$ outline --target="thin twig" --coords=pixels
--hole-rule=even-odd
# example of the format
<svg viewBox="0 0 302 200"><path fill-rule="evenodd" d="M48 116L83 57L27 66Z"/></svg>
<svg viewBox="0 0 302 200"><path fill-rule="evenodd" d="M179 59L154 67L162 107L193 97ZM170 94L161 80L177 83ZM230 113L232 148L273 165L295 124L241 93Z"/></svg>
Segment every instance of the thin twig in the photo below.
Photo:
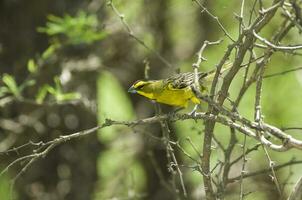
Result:
<svg viewBox="0 0 302 200"><path fill-rule="evenodd" d="M226 36L233 42L235 42L235 41L231 36L226 29L222 24L217 16L213 15L207 8L203 6L201 2L198 0L193 0L197 5L201 7L202 11L200 12L204 12L205 11L209 16L215 20Z"/></svg>
<svg viewBox="0 0 302 200"><path fill-rule="evenodd" d="M246 173L243 175L243 178L247 178L263 174L271 172L271 168L269 167L270 168L259 170L254 172ZM274 167L275 171L277 171L285 167L294 165L298 164L302 164L302 160L297 161L293 160L290 160L290 161L283 164L277 165ZM241 175L228 179L228 183L232 183L241 179Z"/></svg>
<svg viewBox="0 0 302 200"><path fill-rule="evenodd" d="M130 26L125 19L125 16L119 12L117 8L114 6L113 1L114 0L108 0L107 5L111 7L111 8L114 12L120 19L122 23L129 35L129 36L135 40L140 44L146 49L151 52L158 57L158 59L162 61L165 65L171 68L173 68L169 61L168 61L155 50L148 46L145 42L135 35L133 31Z"/></svg>
<svg viewBox="0 0 302 200"><path fill-rule="evenodd" d="M277 76L284 75L288 73L297 71L302 70L302 67L298 67L291 69L280 72L275 73L262 76L264 77L262 78L269 78Z"/></svg>
<svg viewBox="0 0 302 200"><path fill-rule="evenodd" d="M302 45L288 46L279 46L274 44L270 42L264 38L260 36L254 31L253 32L254 36L269 47L275 50L290 51L298 50L302 49Z"/></svg>
<svg viewBox="0 0 302 200"><path fill-rule="evenodd" d="M187 193L186 188L184 183L182 171L180 170L178 162L174 153L174 151L171 145L168 141L170 141L170 130L168 125L168 121L166 119L159 121L163 134L164 142L165 142L167 158L169 162L170 164L171 162L170 169L173 170L173 168L171 165L175 166L176 170L177 174L178 172L180 183L182 188L183 194L185 198L187 197ZM176 187L175 176L172 170L173 184L174 188L177 195L179 193ZM156 105L156 111L157 115L160 115L161 113L161 109L159 105L157 103Z"/></svg>

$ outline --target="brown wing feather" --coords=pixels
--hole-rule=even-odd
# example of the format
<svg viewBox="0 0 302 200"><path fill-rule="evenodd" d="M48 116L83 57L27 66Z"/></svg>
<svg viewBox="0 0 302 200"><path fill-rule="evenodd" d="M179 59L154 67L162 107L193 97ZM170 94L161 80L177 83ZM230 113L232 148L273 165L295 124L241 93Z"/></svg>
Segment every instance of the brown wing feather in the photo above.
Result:
<svg viewBox="0 0 302 200"><path fill-rule="evenodd" d="M187 72L185 73L177 74L167 79L166 78L167 83L171 83L173 88L178 89L182 89L192 85L194 82L194 78L195 76L193 72ZM198 74L199 78L199 82L201 82L203 78L207 76L208 74L209 73L199 72Z"/></svg>

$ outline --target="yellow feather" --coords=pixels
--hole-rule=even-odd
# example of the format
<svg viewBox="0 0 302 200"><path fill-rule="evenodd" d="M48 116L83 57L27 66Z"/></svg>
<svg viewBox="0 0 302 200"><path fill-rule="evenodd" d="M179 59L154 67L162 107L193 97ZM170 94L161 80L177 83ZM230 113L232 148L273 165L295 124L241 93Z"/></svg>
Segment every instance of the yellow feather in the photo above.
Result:
<svg viewBox="0 0 302 200"><path fill-rule="evenodd" d="M187 107L189 102L196 104L200 104L202 102L197 98L195 94L191 88L194 81L194 74L189 72L189 73L178 74L167 79L159 80L141 81L137 81L130 87L128 91L132 93L137 93L148 98L157 102L179 107ZM210 72L206 73L199 73L199 79L201 91L202 94L205 95L208 93L208 85L210 85L215 73L215 69ZM223 68L222 72L229 68L232 64L227 62Z"/></svg>

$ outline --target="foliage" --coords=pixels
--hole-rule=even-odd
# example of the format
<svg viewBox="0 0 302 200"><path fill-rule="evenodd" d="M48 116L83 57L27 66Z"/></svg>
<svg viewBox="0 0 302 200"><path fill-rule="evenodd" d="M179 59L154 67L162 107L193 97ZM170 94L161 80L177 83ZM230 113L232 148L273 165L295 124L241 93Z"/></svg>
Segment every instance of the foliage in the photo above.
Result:
<svg viewBox="0 0 302 200"><path fill-rule="evenodd" d="M62 36L66 37L67 44L75 45L84 44L90 44L97 41L103 39L106 35L105 31L100 31L98 27L100 23L95 15L86 13L82 11L77 14L77 15L73 17L67 14L62 17L60 17L53 15L48 15L48 21L45 27L38 28L38 32L45 33L51 37L58 37Z"/></svg>
<svg viewBox="0 0 302 200"><path fill-rule="evenodd" d="M80 98L80 94L75 92L71 92L67 93L63 92L60 80L58 77L54 77L54 80L55 86L53 86L46 84L41 87L37 93L35 99L36 103L41 104L45 101L47 94L49 94L54 98L57 103L61 102L73 100L76 100ZM4 74L2 78L2 82L4 83L4 86L1 86L0 91L0 97L3 97L7 95L11 95L17 99L18 100L23 101L21 100L26 100L22 94L22 91L28 87L36 85L35 84L35 80L32 79L24 81L21 85L18 85L15 80L14 77L8 74ZM31 70L33 69L31 66ZM30 64L33 65L35 64Z"/></svg>
<svg viewBox="0 0 302 200"><path fill-rule="evenodd" d="M4 83L4 86L1 87L0 97L3 96L7 95L5 94L10 94L14 96L15 98L20 100L24 97L22 97L22 91L26 88L35 85L35 80L28 80L24 81L21 85L18 86L16 81L14 77L8 74L4 74L2 78L2 82Z"/></svg>

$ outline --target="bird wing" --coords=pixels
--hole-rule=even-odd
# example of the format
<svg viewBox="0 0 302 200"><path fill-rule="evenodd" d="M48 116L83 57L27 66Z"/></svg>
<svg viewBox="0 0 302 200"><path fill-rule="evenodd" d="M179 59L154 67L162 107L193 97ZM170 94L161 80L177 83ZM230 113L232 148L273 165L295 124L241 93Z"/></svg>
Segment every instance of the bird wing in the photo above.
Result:
<svg viewBox="0 0 302 200"><path fill-rule="evenodd" d="M192 72L187 72L185 73L177 74L165 80L168 85L172 85L170 86L174 89L183 89L193 85L194 81L195 74ZM199 72L198 74L199 78L199 82L202 82L202 79L205 78L208 74L209 73Z"/></svg>

